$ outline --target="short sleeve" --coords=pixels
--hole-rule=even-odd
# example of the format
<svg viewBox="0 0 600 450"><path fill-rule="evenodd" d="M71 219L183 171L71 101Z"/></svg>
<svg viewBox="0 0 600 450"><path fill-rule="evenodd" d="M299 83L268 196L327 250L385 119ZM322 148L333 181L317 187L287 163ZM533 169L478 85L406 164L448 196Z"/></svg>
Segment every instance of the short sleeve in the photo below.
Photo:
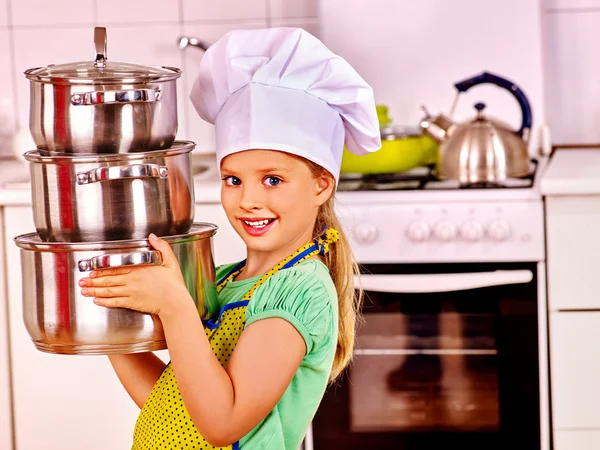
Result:
<svg viewBox="0 0 600 450"><path fill-rule="evenodd" d="M284 319L294 326L304 339L308 354L324 351L337 342L337 295L332 281L326 268L322 263L315 261L310 261L288 269L282 270L274 275L256 290L246 310L246 326L259 320L276 317Z"/></svg>

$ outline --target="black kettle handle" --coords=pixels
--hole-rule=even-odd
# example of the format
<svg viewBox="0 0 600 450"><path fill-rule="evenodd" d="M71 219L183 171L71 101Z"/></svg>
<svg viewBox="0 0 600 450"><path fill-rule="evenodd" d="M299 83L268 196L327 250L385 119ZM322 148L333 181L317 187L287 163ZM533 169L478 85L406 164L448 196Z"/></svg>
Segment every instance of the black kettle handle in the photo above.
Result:
<svg viewBox="0 0 600 450"><path fill-rule="evenodd" d="M532 113L529 101L522 90L514 83L506 79L489 72L482 72L482 73L473 77L456 83L455 86L459 92L465 92L474 86L482 84L490 83L507 90L516 98L521 109L522 117L522 122L521 127L518 132L519 136L523 137L523 134L530 130L532 125Z"/></svg>

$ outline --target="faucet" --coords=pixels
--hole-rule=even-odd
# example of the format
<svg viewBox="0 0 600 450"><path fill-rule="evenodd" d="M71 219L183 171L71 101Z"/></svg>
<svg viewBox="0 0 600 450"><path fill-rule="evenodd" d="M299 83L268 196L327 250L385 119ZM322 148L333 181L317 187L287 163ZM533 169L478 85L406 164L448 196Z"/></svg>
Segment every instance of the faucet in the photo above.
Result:
<svg viewBox="0 0 600 450"><path fill-rule="evenodd" d="M209 48L210 44L193 37L187 37L183 36L185 37L180 37L178 43L181 50L185 49L188 46L193 46L205 51Z"/></svg>

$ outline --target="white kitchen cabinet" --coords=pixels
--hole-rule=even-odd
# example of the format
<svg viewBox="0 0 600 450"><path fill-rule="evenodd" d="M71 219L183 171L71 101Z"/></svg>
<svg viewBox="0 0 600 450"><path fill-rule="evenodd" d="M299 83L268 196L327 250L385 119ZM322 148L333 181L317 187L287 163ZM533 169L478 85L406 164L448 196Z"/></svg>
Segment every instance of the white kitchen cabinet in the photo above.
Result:
<svg viewBox="0 0 600 450"><path fill-rule="evenodd" d="M600 185L598 174L600 167L600 149L560 149L555 152L542 177L541 189L545 199L547 253L547 290L549 309L548 325L553 437L553 450L588 450L600 448L600 417L597 412L600 401L600 316L600 239L595 225L600 219Z"/></svg>
<svg viewBox="0 0 600 450"><path fill-rule="evenodd" d="M600 6L600 0L543 0L543 6L545 10L567 10L567 12L572 12L575 10L589 10L597 10Z"/></svg>
<svg viewBox="0 0 600 450"><path fill-rule="evenodd" d="M14 408L15 450L51 449L76 450L84 448L88 450L126 449L131 447L133 429L139 410L122 387L106 356L62 355L45 354L35 349L24 326L22 318L22 296L20 254L12 239L16 236L34 230L31 206L5 207L4 212L4 243L6 252L9 314L9 326L12 362L12 380Z"/></svg>
<svg viewBox="0 0 600 450"><path fill-rule="evenodd" d="M220 203L204 203L196 205L195 217L194 222L207 222L215 224L219 227L213 239L213 253L216 266L217 265L235 262L245 259L246 255L246 251L245 244L230 224Z"/></svg>
<svg viewBox="0 0 600 450"><path fill-rule="evenodd" d="M0 449L9 450L13 450L12 433L12 410L11 387L9 349L9 340L6 295L5 297L6 290L4 264L4 260L0 258ZM4 254L4 241L2 238L3 231L0 227L0 254ZM0 224L2 220L2 212L0 209Z"/></svg>
<svg viewBox="0 0 600 450"><path fill-rule="evenodd" d="M549 322L551 355L550 359L552 386L551 391L553 410L553 425L556 430L572 430L597 429L600 438L600 416L597 411L600 404L600 340L600 311L582 311L580 312L556 312L550 313ZM600 440L596 440L594 449L600 448ZM581 447L571 447L571 449L578 449Z"/></svg>
<svg viewBox="0 0 600 450"><path fill-rule="evenodd" d="M600 441L600 430L573 430L571 431L559 431L555 433L553 445L553 450L598 450L598 444Z"/></svg>
<svg viewBox="0 0 600 450"><path fill-rule="evenodd" d="M548 301L550 310L572 310L600 308L600 242L596 225L600 222L600 195L566 195L546 197L546 221L548 284Z"/></svg>

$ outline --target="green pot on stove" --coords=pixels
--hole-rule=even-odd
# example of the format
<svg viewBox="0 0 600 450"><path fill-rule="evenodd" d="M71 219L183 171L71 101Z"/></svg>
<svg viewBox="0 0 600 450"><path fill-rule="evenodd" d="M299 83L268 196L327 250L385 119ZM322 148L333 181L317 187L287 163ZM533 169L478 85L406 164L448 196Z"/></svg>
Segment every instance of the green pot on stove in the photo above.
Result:
<svg viewBox="0 0 600 450"><path fill-rule="evenodd" d="M388 107L384 105L377 105L377 110L381 132L382 147L378 151L362 156L354 155L344 148L340 170L342 174L373 174L406 172L417 167L433 165L439 166L439 144L431 137L421 132L420 128L399 127L391 124L391 120L388 115Z"/></svg>

